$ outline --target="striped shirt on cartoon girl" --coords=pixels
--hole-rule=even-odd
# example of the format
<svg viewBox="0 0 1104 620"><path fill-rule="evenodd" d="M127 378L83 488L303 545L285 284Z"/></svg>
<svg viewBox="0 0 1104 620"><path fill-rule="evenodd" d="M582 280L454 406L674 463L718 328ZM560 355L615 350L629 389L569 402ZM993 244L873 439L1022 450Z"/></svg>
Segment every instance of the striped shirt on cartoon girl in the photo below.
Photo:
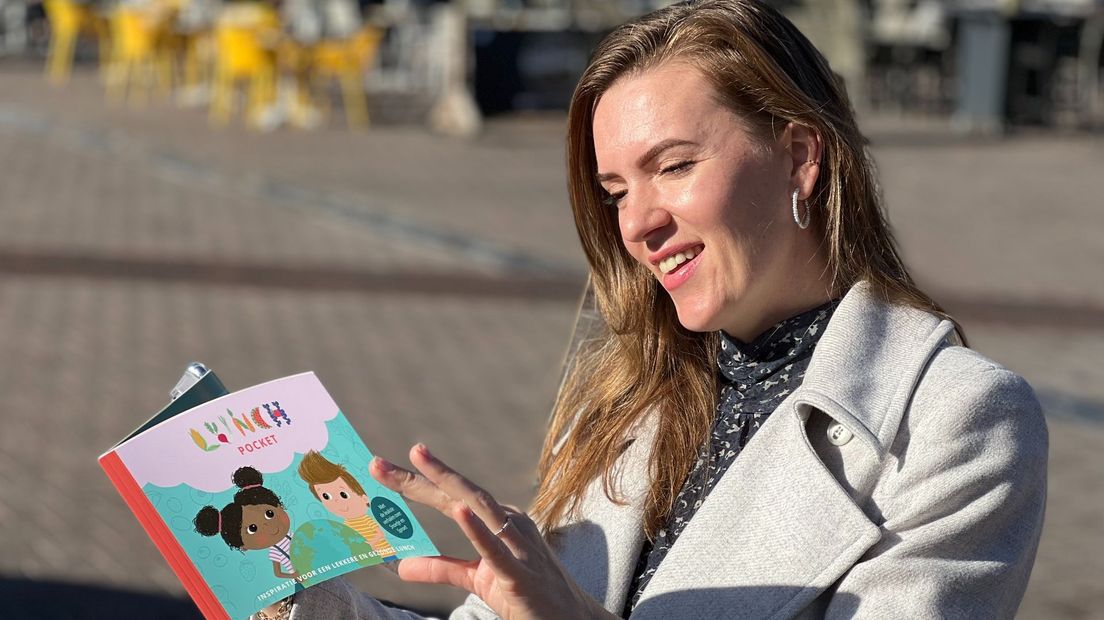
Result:
<svg viewBox="0 0 1104 620"><path fill-rule="evenodd" d="M311 491L327 510L343 519L345 525L359 533L381 559L387 561L395 558L397 552L387 540L381 527L371 514L369 508L369 499L361 485L343 466L333 463L316 451L311 450L305 455L299 466L299 475L308 485Z"/></svg>
<svg viewBox="0 0 1104 620"><path fill-rule="evenodd" d="M212 506L205 506L197 514L193 521L197 532L205 536L221 535L222 539L232 548L243 551L268 549L268 558L272 561L275 576L279 578L295 578L297 574L292 565L290 551L292 538L290 518L279 497L272 491L263 486L263 475L255 468L246 466L235 470L232 480L239 489L232 502L220 510Z"/></svg>

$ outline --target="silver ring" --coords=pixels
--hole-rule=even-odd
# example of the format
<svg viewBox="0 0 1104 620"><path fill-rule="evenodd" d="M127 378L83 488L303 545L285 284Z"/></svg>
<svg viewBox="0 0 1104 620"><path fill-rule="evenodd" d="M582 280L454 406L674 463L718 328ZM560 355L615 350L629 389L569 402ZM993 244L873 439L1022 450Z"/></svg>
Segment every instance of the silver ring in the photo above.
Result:
<svg viewBox="0 0 1104 620"><path fill-rule="evenodd" d="M499 536L509 528L511 524L511 520L509 515L507 515L504 523L498 530L493 533L495 536Z"/></svg>

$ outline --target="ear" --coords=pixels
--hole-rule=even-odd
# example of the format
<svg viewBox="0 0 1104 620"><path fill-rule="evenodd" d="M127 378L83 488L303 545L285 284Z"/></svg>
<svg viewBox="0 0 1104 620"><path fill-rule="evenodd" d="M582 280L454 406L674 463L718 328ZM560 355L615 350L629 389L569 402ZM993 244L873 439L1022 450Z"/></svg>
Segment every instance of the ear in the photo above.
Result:
<svg viewBox="0 0 1104 620"><path fill-rule="evenodd" d="M797 188L799 192L799 199L805 200L811 196L820 171L820 163L822 155L822 142L819 133L813 128L791 122L787 126L782 137L784 150L789 154L791 170L790 181L791 188Z"/></svg>

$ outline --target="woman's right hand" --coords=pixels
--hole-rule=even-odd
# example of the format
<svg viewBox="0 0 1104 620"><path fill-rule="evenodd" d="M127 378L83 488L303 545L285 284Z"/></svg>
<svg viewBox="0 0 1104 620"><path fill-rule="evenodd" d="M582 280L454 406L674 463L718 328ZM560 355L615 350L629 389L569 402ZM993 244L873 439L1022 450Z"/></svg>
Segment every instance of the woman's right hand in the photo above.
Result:
<svg viewBox="0 0 1104 620"><path fill-rule="evenodd" d="M501 617L510 620L535 620L545 618L615 618L594 599L584 592L567 573L531 518L518 508L500 505L490 494L433 456L424 445L418 444L410 450L410 460L421 473L408 471L378 457L371 464L370 473L376 480L410 500L434 507L457 523L479 553L479 559L467 560L445 556L402 559L399 563L398 576L407 581L448 584L474 593Z"/></svg>

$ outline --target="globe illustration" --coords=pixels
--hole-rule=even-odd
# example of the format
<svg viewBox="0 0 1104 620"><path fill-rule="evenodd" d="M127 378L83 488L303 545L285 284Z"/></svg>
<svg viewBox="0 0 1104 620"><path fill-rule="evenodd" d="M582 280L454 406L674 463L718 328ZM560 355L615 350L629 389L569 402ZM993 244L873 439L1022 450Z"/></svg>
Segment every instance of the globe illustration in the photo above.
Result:
<svg viewBox="0 0 1104 620"><path fill-rule="evenodd" d="M303 523L294 531L290 552L293 567L301 576L329 564L365 554L365 559L338 567L333 571L325 571L303 581L303 585L308 586L334 576L351 568L374 565L383 561L378 557L371 555L373 550L360 534L342 523L325 519L320 519Z"/></svg>

